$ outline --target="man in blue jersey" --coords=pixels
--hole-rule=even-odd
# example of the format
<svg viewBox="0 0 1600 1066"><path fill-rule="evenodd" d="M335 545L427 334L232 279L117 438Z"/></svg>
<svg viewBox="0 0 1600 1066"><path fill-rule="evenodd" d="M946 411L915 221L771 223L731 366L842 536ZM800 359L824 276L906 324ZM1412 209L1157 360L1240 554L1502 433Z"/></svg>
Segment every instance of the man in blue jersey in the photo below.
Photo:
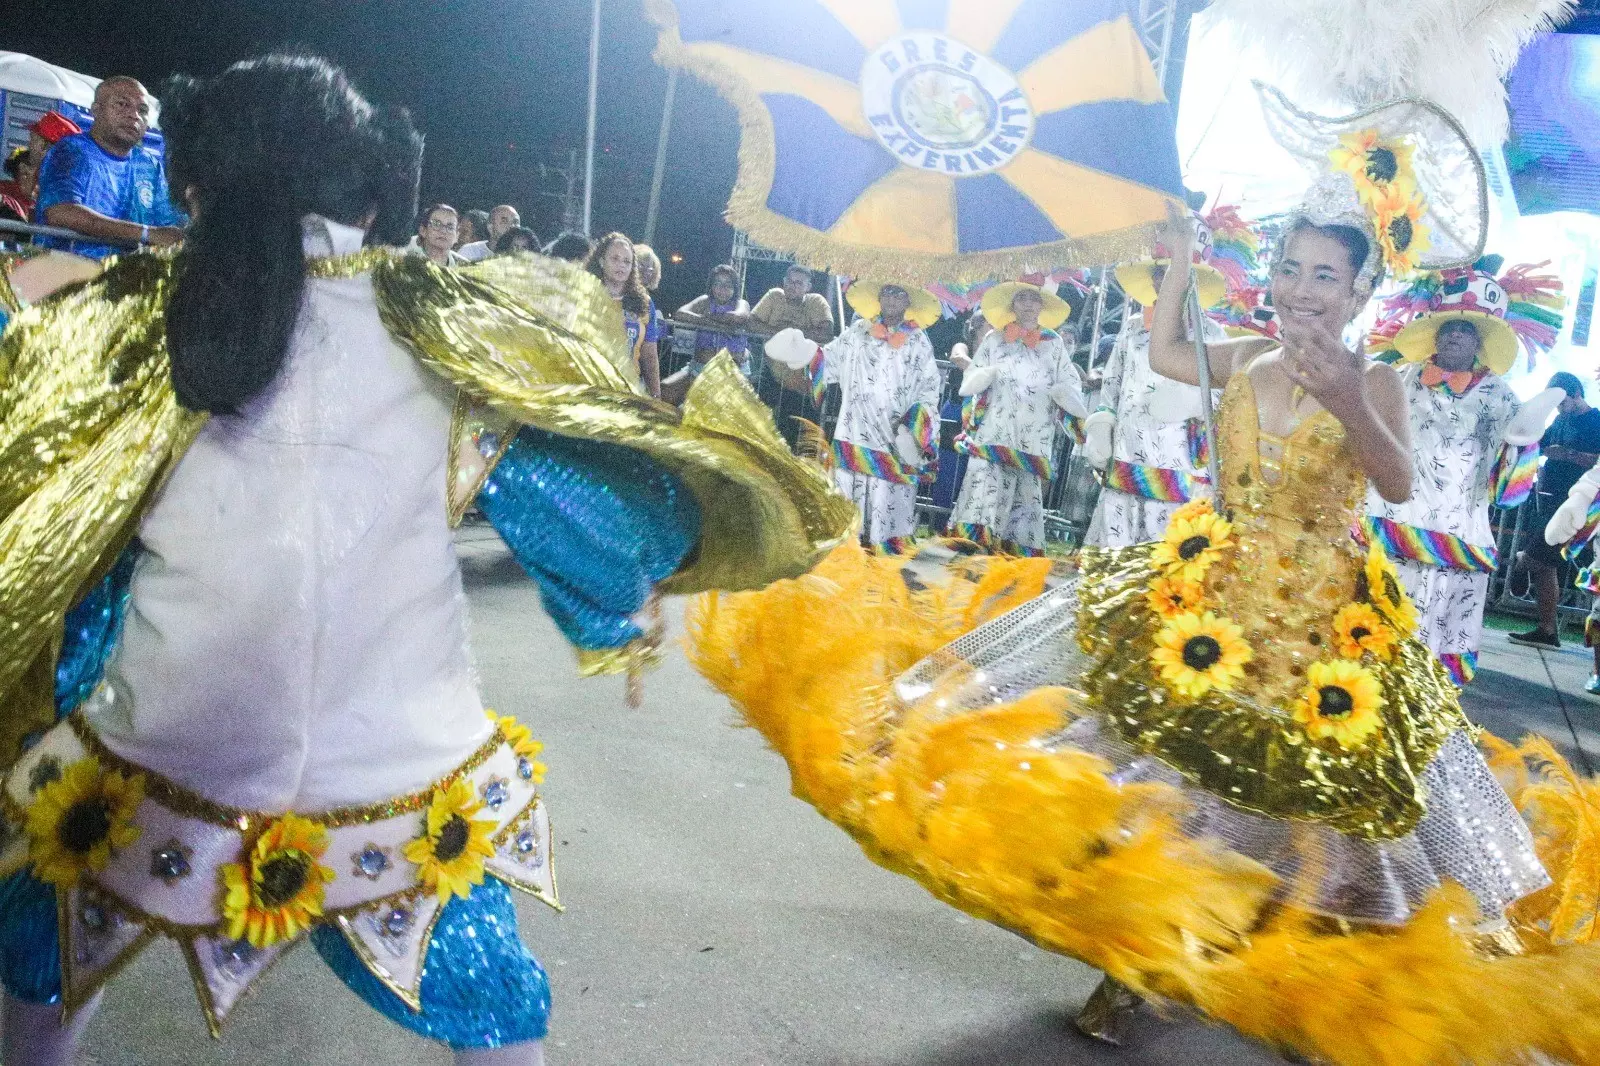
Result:
<svg viewBox="0 0 1600 1066"><path fill-rule="evenodd" d="M44 244L96 258L114 254L136 244L170 245L182 240L182 217L169 201L167 181L160 154L142 143L149 127L151 101L142 84L128 76L116 76L103 81L96 90L92 111L94 121L90 131L63 138L46 155L40 175L34 222L75 230L97 240L44 239Z"/></svg>

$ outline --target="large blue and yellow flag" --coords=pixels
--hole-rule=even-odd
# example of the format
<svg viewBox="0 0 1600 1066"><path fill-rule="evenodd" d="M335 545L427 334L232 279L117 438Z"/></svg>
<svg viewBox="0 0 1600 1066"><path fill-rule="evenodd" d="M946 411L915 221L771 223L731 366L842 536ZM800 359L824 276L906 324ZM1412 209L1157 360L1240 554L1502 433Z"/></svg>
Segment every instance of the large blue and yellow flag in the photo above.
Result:
<svg viewBox="0 0 1600 1066"><path fill-rule="evenodd" d="M1134 27L1129 0L647 0L647 8L662 30L657 59L706 79L738 108L742 126L739 175L727 218L761 244L788 252L814 268L920 282L969 280L1015 274L1025 269L1112 262L1144 251L1169 199L1181 200L1183 191L1170 108Z"/></svg>

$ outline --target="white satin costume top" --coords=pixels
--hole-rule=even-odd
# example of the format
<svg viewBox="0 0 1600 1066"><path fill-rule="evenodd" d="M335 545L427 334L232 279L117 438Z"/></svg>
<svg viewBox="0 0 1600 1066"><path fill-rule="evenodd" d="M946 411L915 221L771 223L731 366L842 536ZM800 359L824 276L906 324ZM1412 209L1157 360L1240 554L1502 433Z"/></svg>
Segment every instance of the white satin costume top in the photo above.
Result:
<svg viewBox="0 0 1600 1066"><path fill-rule="evenodd" d="M308 279L298 326L279 377L237 416L213 416L179 463L138 529L144 550L133 576L125 632L101 690L84 706L90 724L114 752L220 803L272 813L368 804L429 786L465 761L490 734L468 649L465 598L447 517L446 460L453 394L392 339L380 321L369 273L346 279ZM359 251L363 231L308 215L304 242L308 256Z"/></svg>

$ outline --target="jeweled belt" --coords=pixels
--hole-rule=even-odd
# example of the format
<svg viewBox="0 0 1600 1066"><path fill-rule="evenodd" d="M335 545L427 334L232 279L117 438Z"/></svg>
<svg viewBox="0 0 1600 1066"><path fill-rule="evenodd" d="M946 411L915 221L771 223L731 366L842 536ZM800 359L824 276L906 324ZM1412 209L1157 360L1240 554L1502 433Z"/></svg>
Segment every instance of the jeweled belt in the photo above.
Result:
<svg viewBox="0 0 1600 1066"><path fill-rule="evenodd" d="M2 865L12 871L31 861L35 875L58 888L64 1004L69 1013L86 1002L147 943L162 934L179 942L213 1035L251 983L317 923L336 926L371 973L414 1009L420 1009L421 980L431 932L444 905L491 874L559 909L547 813L539 795L539 745L511 718L496 718L492 736L459 767L427 789L371 805L308 814L256 812L222 806L112 753L78 714L54 728L20 760L4 781L3 802L10 825Z"/></svg>

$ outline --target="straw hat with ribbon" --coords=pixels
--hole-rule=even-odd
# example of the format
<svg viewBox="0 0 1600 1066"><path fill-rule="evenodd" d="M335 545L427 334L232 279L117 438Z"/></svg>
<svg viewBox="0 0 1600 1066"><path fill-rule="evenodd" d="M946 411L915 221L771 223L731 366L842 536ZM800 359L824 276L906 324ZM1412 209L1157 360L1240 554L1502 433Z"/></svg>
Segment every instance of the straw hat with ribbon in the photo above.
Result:
<svg viewBox="0 0 1600 1066"><path fill-rule="evenodd" d="M1155 278L1155 269L1169 267L1171 260L1169 250L1158 243L1153 257L1122 264L1115 268L1116 280L1127 296L1145 307L1152 307L1156 301L1159 287ZM1222 302L1227 292L1227 282L1223 273L1210 264L1211 239L1209 227L1204 220L1197 220L1194 272L1202 307L1209 308Z"/></svg>
<svg viewBox="0 0 1600 1066"><path fill-rule="evenodd" d="M1043 306L1039 319L1040 328L1052 330L1059 329L1071 316L1071 305L1054 292L1040 286L1020 281L1012 281L996 285L986 291L982 297L981 310L986 320L997 330L1003 330L1014 322L1016 317L1012 307L1013 301L1019 293L1030 292L1040 296Z"/></svg>
<svg viewBox="0 0 1600 1066"><path fill-rule="evenodd" d="M926 290L913 285L897 282L887 282L871 279L857 279L849 288L846 298L852 309L859 315L869 320L877 319L881 312L880 292L885 287L896 287L908 293L910 302L906 315L906 319L924 330L941 320L944 311L938 298Z"/></svg>

